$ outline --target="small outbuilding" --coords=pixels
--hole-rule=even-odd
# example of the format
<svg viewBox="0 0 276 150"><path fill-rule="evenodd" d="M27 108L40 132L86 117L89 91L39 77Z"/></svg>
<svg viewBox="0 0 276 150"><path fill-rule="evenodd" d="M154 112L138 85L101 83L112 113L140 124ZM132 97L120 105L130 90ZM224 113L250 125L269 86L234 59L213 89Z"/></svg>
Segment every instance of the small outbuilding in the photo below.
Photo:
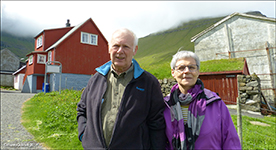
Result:
<svg viewBox="0 0 276 150"><path fill-rule="evenodd" d="M22 90L23 86L23 81L25 74L26 65L23 66L18 70L12 74L14 77L14 89L18 90Z"/></svg>
<svg viewBox="0 0 276 150"><path fill-rule="evenodd" d="M239 59L224 59L207 61L201 62L201 66L199 78L201 79L204 84L204 87L213 91L217 93L227 105L236 105L238 94L237 76L240 75L249 75L249 72L247 63L246 59L242 58L237 58Z"/></svg>
<svg viewBox="0 0 276 150"><path fill-rule="evenodd" d="M1 50L1 67L0 72L1 78L0 76L1 82L1 86L8 86L13 87L14 83L14 78L12 74L14 72L20 67L20 58L17 56L12 52L8 49L7 50L6 48Z"/></svg>

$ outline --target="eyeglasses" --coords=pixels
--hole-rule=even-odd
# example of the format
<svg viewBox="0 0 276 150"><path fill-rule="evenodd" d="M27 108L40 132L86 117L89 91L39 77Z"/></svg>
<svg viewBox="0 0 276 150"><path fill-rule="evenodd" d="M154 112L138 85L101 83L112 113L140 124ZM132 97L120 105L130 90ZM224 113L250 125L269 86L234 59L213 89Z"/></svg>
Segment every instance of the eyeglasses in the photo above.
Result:
<svg viewBox="0 0 276 150"><path fill-rule="evenodd" d="M177 72L182 73L186 70L186 66L190 72L196 72L198 69L198 65L189 65L187 66L183 65L179 65L181 66L176 66L175 69Z"/></svg>

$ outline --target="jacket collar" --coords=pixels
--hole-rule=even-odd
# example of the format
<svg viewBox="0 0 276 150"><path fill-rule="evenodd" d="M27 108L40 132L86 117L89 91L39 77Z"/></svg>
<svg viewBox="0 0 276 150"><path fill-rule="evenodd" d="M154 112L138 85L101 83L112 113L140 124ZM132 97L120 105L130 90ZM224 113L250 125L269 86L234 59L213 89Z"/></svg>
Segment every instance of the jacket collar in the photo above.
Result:
<svg viewBox="0 0 276 150"><path fill-rule="evenodd" d="M110 61L108 62L97 68L96 67L96 71L105 76L109 71L111 67L112 62ZM134 66L134 77L135 79L139 77L144 71L139 65L138 62L134 59L132 59L132 62Z"/></svg>
<svg viewBox="0 0 276 150"><path fill-rule="evenodd" d="M196 83L196 85L201 85L200 90L203 90L206 96L207 104L207 105L215 101L220 100L222 99L218 96L218 94L209 90L204 88L204 84L203 83L199 78ZM180 87L178 86L180 85L176 84L171 88L171 92L170 94L165 97L164 98L164 99L167 103L170 99L171 94L172 93ZM188 92L192 90L190 88L190 90Z"/></svg>

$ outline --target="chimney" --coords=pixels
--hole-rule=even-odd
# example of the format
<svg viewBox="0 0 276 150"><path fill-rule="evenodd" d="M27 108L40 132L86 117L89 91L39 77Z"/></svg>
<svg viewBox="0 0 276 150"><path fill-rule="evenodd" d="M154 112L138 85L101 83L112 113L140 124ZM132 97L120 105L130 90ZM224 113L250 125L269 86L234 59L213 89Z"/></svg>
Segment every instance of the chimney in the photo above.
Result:
<svg viewBox="0 0 276 150"><path fill-rule="evenodd" d="M66 27L70 27L70 22L69 24L70 20L68 18L67 20Z"/></svg>

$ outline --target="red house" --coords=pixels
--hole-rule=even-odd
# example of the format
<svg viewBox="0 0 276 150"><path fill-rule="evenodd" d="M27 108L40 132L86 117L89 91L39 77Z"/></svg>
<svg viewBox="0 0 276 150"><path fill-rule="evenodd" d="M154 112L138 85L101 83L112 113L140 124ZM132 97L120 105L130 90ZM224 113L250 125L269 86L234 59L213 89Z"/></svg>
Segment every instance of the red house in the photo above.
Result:
<svg viewBox="0 0 276 150"><path fill-rule="evenodd" d="M35 50L27 55L29 58L26 65L25 71L25 75L23 81L23 87L22 92L29 93L34 93L41 92L44 81L45 71L45 63L48 61L56 61L61 63L62 65L61 85L62 89L74 89L79 90L86 86L87 83L92 74L96 73L95 68L96 68L109 60L108 47L108 42L91 18L89 19L85 21L74 27L70 26L69 20L67 20L66 27L62 28L44 30L34 37L35 41ZM59 75L55 73L47 74L47 81L50 86L50 91L55 91L58 89L59 79Z"/></svg>

